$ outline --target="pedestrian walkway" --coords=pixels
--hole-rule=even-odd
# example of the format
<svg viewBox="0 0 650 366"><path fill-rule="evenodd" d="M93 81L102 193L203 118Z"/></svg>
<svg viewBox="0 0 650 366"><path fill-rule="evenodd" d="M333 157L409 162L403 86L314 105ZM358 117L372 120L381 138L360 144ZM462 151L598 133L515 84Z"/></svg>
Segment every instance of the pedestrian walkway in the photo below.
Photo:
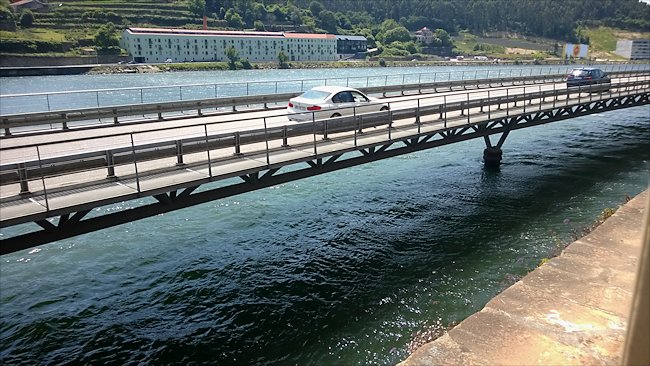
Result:
<svg viewBox="0 0 650 366"><path fill-rule="evenodd" d="M634 283L643 240L644 218L649 191L645 191L617 210L615 214L589 234L568 246L560 256L552 259L494 298L479 312L466 319L446 334L416 350L401 366L430 365L621 365L628 318L633 298Z"/></svg>

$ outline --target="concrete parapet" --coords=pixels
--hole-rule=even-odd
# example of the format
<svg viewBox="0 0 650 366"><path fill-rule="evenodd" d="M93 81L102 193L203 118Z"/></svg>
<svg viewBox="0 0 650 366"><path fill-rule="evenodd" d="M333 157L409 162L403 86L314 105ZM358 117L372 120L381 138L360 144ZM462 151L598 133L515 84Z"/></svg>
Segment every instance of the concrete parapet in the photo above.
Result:
<svg viewBox="0 0 650 366"><path fill-rule="evenodd" d="M567 247L560 256L552 259L494 298L479 312L467 318L443 336L422 346L403 362L400 366L431 365L583 365L587 364L610 365L621 365L628 320L632 304L636 273L643 242L644 220L648 190L631 200L592 232Z"/></svg>

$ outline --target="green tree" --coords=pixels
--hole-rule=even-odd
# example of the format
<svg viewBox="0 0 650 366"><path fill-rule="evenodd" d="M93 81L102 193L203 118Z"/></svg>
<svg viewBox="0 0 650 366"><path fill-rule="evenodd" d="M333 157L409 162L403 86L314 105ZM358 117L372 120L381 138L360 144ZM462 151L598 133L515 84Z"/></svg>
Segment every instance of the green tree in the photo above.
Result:
<svg viewBox="0 0 650 366"><path fill-rule="evenodd" d="M205 0L189 0L188 3L188 10L195 16L199 18L203 16L205 14L206 2Z"/></svg>
<svg viewBox="0 0 650 366"><path fill-rule="evenodd" d="M344 14L338 12L334 15L336 15L336 19L338 26L339 27L343 29L352 29L352 24L349 18Z"/></svg>
<svg viewBox="0 0 650 366"><path fill-rule="evenodd" d="M316 1L312 1L309 5L309 9L314 17L318 17L320 13L320 12L324 10L324 7L320 2Z"/></svg>
<svg viewBox="0 0 650 366"><path fill-rule="evenodd" d="M389 43L397 41L402 42L407 42L411 40L411 36L407 29L403 26L399 26L399 27L388 30L384 35L384 42L388 44Z"/></svg>
<svg viewBox="0 0 650 366"><path fill-rule="evenodd" d="M0 7L0 30L15 31L16 29L16 24L14 15L10 7Z"/></svg>
<svg viewBox="0 0 650 366"><path fill-rule="evenodd" d="M291 22L294 26L300 26L303 22L301 12L297 7L293 6L292 6L289 15Z"/></svg>
<svg viewBox="0 0 650 366"><path fill-rule="evenodd" d="M279 66L281 69L285 69L288 68L288 58L286 54L282 51L281 50L278 54L278 62Z"/></svg>
<svg viewBox="0 0 650 366"><path fill-rule="evenodd" d="M453 46L453 41L448 32L443 29L438 29L434 30L435 36L438 40L440 40L439 44L444 47Z"/></svg>
<svg viewBox="0 0 650 366"><path fill-rule="evenodd" d="M262 31L266 30L265 29L265 27L262 21L258 20L255 20L254 25L255 30Z"/></svg>
<svg viewBox="0 0 650 366"><path fill-rule="evenodd" d="M237 50L233 47L231 46L226 49L226 55L229 60L228 64L230 69L232 70L236 69L236 63L239 59L239 56Z"/></svg>
<svg viewBox="0 0 650 366"><path fill-rule="evenodd" d="M330 33L337 33L337 21L336 17L334 13L328 10L324 10L320 12L320 13L317 19L317 25L321 28L325 30Z"/></svg>
<svg viewBox="0 0 650 366"><path fill-rule="evenodd" d="M238 29L243 29L244 25L242 18L234 9L231 8L227 10L224 18L227 22L230 27Z"/></svg>
<svg viewBox="0 0 650 366"><path fill-rule="evenodd" d="M385 33L390 30L401 27L399 23L392 19L385 19L381 24L379 28L380 33Z"/></svg>
<svg viewBox="0 0 650 366"><path fill-rule="evenodd" d="M267 12L266 8L264 4L258 3L253 3L252 9L252 13L255 20L262 20L266 18Z"/></svg>
<svg viewBox="0 0 650 366"><path fill-rule="evenodd" d="M94 37L94 41L97 46L101 48L107 48L119 45L119 41L116 35L116 30L114 24L109 22L101 26L98 30Z"/></svg>
<svg viewBox="0 0 650 366"><path fill-rule="evenodd" d="M22 12L20 16L20 20L19 21L21 26L27 28L32 26L34 21L34 14L28 9Z"/></svg>

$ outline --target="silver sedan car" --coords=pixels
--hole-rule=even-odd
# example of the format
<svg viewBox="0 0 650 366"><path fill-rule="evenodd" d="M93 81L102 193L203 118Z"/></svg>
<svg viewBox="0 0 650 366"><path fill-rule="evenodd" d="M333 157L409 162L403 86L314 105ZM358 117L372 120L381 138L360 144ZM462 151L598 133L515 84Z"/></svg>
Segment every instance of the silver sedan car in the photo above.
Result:
<svg viewBox="0 0 650 366"><path fill-rule="evenodd" d="M358 90L352 88L336 86L322 86L313 88L294 98L290 99L287 109L287 117L293 121L308 121L354 115L388 110L389 106L375 98L366 95Z"/></svg>

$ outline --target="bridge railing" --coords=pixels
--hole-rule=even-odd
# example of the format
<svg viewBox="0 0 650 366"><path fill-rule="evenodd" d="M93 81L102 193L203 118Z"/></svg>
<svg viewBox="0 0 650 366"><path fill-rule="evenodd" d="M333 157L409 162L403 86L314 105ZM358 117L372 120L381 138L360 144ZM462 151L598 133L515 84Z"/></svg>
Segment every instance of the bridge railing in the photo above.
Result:
<svg viewBox="0 0 650 366"><path fill-rule="evenodd" d="M5 136L11 135L11 129L24 129L30 127L47 125L51 127L57 126L65 130L71 127L73 123L86 122L94 124L98 121L107 120L114 124L122 123L135 117L141 120L146 117L153 121L161 121L165 118L164 114L173 113L172 117L178 117L177 113L191 114L200 117L208 114L225 113L224 110L233 111L242 106L260 106L267 110L270 104L285 103L299 93L284 93L274 94L215 98L172 102L126 105L109 107L76 109L52 112L24 113L0 116L0 130L4 131ZM368 94L379 94L417 92L462 89L460 90L477 89L498 86L535 84L542 83L559 82L564 80L565 74L544 74L538 75L446 81L422 82L410 84L400 84L360 88ZM611 71L610 76L618 78L635 76L639 77L650 75L650 70Z"/></svg>
<svg viewBox="0 0 650 366"><path fill-rule="evenodd" d="M488 69L468 68L438 72L390 74L353 77L285 80L272 80L266 81L177 85L165 85L150 87L138 87L16 94L0 94L0 114L11 114L60 111L95 107L99 108L124 105L146 104L229 97L290 93L300 93L312 87L322 85L340 85L358 88L365 88L404 84L458 81L480 79L493 79L560 74L565 76L569 70L577 65L517 68L503 68L493 67ZM622 65L602 65L601 68L608 73L644 70L648 66L641 64L624 64Z"/></svg>
<svg viewBox="0 0 650 366"><path fill-rule="evenodd" d="M328 155L327 142L330 137L345 134L354 140L349 149L358 149L363 131L375 127L385 127L388 141L393 139L393 128L398 121L409 120L419 128L433 122L443 131L453 124L466 124L470 126L500 116L509 116L552 107L567 106L619 96L649 93L649 81L631 78L627 81L613 84L606 90L607 86L597 85L566 89L543 90L539 84L536 91L528 91L532 86L509 87L504 95L495 95L485 91L466 92L463 99L448 99L444 95L442 102L431 102L441 97L429 95L415 99L416 106L402 109L392 108L388 111L334 118L298 124L272 125L269 118L246 119L232 122L249 122L260 127L229 130L225 122L206 123L195 126L157 130L155 137L149 132L124 133L92 138L83 138L0 149L2 153L17 156L15 162L0 165L0 186L2 193L1 204L28 197L42 204L48 212L56 213L57 209L50 199L66 191L88 189L87 200L94 201L93 188L119 181L123 187L136 196L153 195L170 189L168 182L163 187L154 183L158 177L173 174L183 174L203 168L205 172L203 179L210 180L242 176L247 169L271 168L280 163L274 154L285 152L287 145L303 152L302 160ZM20 218L2 217L0 227L13 225ZM177 181L178 186L189 186L192 179ZM89 150L78 153L80 146L93 146ZM107 202L114 198L102 198Z"/></svg>

